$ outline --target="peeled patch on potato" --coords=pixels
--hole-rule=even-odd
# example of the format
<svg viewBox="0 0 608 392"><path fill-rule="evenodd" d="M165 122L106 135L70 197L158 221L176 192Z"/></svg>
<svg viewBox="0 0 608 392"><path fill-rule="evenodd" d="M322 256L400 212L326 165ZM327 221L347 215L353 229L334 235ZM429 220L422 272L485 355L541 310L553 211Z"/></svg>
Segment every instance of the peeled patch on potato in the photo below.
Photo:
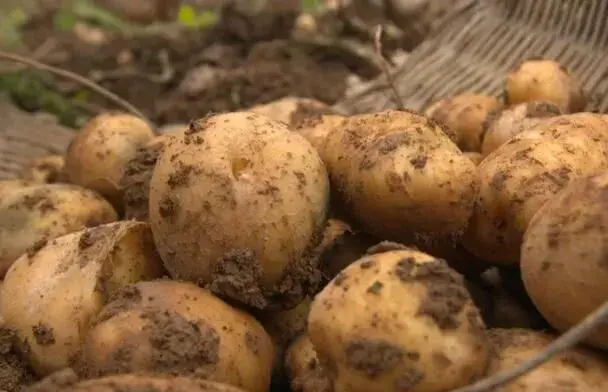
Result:
<svg viewBox="0 0 608 392"><path fill-rule="evenodd" d="M574 348L565 351L544 364L496 389L497 392L552 391L602 392L608 390L608 362L598 354L582 348ZM487 374L489 376L512 369L522 363L535 357L556 338L551 334L523 329L493 329L488 331L488 338L492 349L492 353Z"/></svg>
<svg viewBox="0 0 608 392"><path fill-rule="evenodd" d="M287 371L292 392L332 392L332 385L325 371L322 367L318 359L312 343L307 335L303 334L290 345L285 357L285 367Z"/></svg>
<svg viewBox="0 0 608 392"><path fill-rule="evenodd" d="M443 125L446 132L454 142L458 145L461 150L469 152L478 152L481 148L481 136L483 132L483 124L485 119L490 112L503 106L498 100L490 96L480 95L469 93L465 93L451 98L441 100L431 105L425 112L427 116Z"/></svg>
<svg viewBox="0 0 608 392"><path fill-rule="evenodd" d="M121 113L105 113L97 116L87 122L69 145L65 157L65 171L70 182L97 191L109 200L118 211L122 211L122 196L119 185L126 164L136 153L138 149L146 144L156 135L145 121L133 115Z"/></svg>
<svg viewBox="0 0 608 392"><path fill-rule="evenodd" d="M605 172L596 176L574 181L548 201L533 218L525 234L522 247L521 264L522 278L527 292L537 308L554 328L564 332L580 322L608 299L608 251L604 246L608 241L608 233L605 228L607 220L608 202L606 195L608 188L608 173ZM604 325L596 329L585 341L589 344L602 349L608 349L608 326Z"/></svg>
<svg viewBox="0 0 608 392"><path fill-rule="evenodd" d="M314 298L308 320L308 335L323 367L327 370L335 392L381 392L399 390L418 392L434 392L445 391L468 384L485 373L488 355L488 349L483 322L465 287L463 277L449 268L446 262L421 252L396 244L383 243L346 268Z"/></svg>
<svg viewBox="0 0 608 392"><path fill-rule="evenodd" d="M290 125L295 125L302 121L311 117L316 117L320 115L332 113L331 107L324 103L314 99L300 97L288 96L272 102L251 107L249 111L266 116L276 121L280 121Z"/></svg>
<svg viewBox="0 0 608 392"><path fill-rule="evenodd" d="M97 193L79 186L64 184L50 184L26 187L7 192L0 200L0 276L4 276L7 270L18 257L25 253L42 247L46 242L63 235L80 230L84 227L92 227L117 220L117 215L111 205Z"/></svg>
<svg viewBox="0 0 608 392"><path fill-rule="evenodd" d="M517 135L486 157L477 169L481 186L469 225L464 238L464 244L468 250L480 258L489 261L506 265L518 265L523 235L534 215L545 202L575 179L594 174L604 169L608 163L608 123L599 115L588 113L578 113L569 115L558 116L535 126Z"/></svg>
<svg viewBox="0 0 608 392"><path fill-rule="evenodd" d="M311 143L285 125L258 114L247 112L236 112L207 117L192 123L189 130L172 138L165 146L156 165L150 184L150 221L157 247L172 277L208 284L215 293L260 309L271 307L293 307L302 300L318 278L311 252L320 239L326 218L329 199L329 183L325 167Z"/></svg>
<svg viewBox="0 0 608 392"><path fill-rule="evenodd" d="M117 373L192 375L241 387L250 392L267 392L274 362L274 347L271 339L255 318L223 302L208 291L193 284L164 280L148 282L142 282L125 287L106 305L93 322L84 340L83 348L75 367L82 376L92 378Z"/></svg>
<svg viewBox="0 0 608 392"><path fill-rule="evenodd" d="M19 348L37 374L42 376L69 366L73 357L80 348L81 341L88 328L90 320L98 313L111 295L124 285L141 280L157 278L164 274L162 263L155 252L148 224L131 221L123 221L103 225L70 234L51 240L45 245L33 249L16 260L6 275L0 300L3 315L7 325L16 330L21 343Z"/></svg>
<svg viewBox="0 0 608 392"><path fill-rule="evenodd" d="M464 231L470 218L479 185L475 164L460 151L438 124L419 114L406 111L389 110L381 113L357 115L348 118L328 135L322 153L329 171L333 189L348 213L369 233L379 238L429 246L438 243L453 243Z"/></svg>
<svg viewBox="0 0 608 392"><path fill-rule="evenodd" d="M505 100L510 105L515 105L526 102L539 101L547 101L555 104L565 113L572 113L584 111L587 104L587 98L578 80L564 67L556 61L544 59L525 61L517 68L508 74L505 89Z"/></svg>

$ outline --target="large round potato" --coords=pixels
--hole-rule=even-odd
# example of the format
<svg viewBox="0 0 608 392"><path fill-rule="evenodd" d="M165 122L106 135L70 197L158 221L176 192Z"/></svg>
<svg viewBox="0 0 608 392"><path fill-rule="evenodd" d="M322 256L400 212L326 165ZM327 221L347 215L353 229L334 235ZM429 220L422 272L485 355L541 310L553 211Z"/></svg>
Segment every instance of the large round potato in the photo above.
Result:
<svg viewBox="0 0 608 392"><path fill-rule="evenodd" d="M347 267L314 298L309 315L307 333L321 362L333 382L334 392L381 392L406 390L412 392L432 392L447 391L467 384L484 374L488 357L488 350L483 322L466 289L462 277L448 266L446 262L424 253L394 244L392 250L385 242L375 254L372 248L369 254Z"/></svg>
<svg viewBox="0 0 608 392"><path fill-rule="evenodd" d="M438 125L420 114L404 111L389 110L381 113L357 115L349 118L330 132L325 142L322 155L325 159L333 186L348 212L369 232L379 238L424 245L446 241L451 242L463 232L471 215L478 187L478 182L475 164L461 152Z"/></svg>
<svg viewBox="0 0 608 392"><path fill-rule="evenodd" d="M92 227L117 220L117 214L109 203L94 191L77 186L65 184L47 184L20 188L6 193L0 200L0 278L4 275L14 261L31 248L39 247L45 242L57 237L80 230L84 227Z"/></svg>
<svg viewBox="0 0 608 392"><path fill-rule="evenodd" d="M573 182L548 201L533 218L525 234L522 249L521 262L522 276L526 290L537 308L552 325L559 330L566 331L600 306L608 299L608 249L605 245L608 241L608 200L606 196L608 189L608 171L599 175ZM589 344L608 350L608 325L604 325L595 330L586 340Z"/></svg>
<svg viewBox="0 0 608 392"><path fill-rule="evenodd" d="M131 221L122 221L103 225L62 236L36 247L16 260L7 273L0 298L2 312L6 324L17 331L20 341L20 349L38 375L45 375L69 366L71 361L80 348L81 341L89 326L90 319L97 314L111 295L122 286L139 280L159 277L164 274L162 263L156 254L148 224Z"/></svg>
<svg viewBox="0 0 608 392"><path fill-rule="evenodd" d="M519 261L523 235L532 217L544 203L572 180L598 172L608 165L608 123L603 120L601 116L590 113L579 113L568 115L558 116L535 126L517 135L486 157L478 167L481 187L471 220L464 238L464 244L467 249L482 259L497 263L516 265Z"/></svg>
<svg viewBox="0 0 608 392"><path fill-rule="evenodd" d="M193 122L189 130L170 139L160 156L150 183L150 221L159 252L173 277L210 284L214 292L258 308L265 308L270 305L294 306L304 297L311 267L309 257L323 230L329 198L329 185L325 166L309 142L283 124L254 113L237 112L212 116Z"/></svg>

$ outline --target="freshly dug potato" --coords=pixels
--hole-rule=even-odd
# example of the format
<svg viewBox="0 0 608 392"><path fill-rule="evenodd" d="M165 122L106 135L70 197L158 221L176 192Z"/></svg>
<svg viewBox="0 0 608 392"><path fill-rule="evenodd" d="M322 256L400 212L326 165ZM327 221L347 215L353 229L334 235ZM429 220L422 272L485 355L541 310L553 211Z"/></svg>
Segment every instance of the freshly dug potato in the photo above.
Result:
<svg viewBox="0 0 608 392"><path fill-rule="evenodd" d="M574 348L561 353L555 358L526 374L508 383L504 386L496 389L496 392L536 392L551 391L602 392L608 390L608 363L605 359L593 352L580 348ZM488 370L488 376L513 368L522 362L534 357L555 339L554 335L523 329L493 329L488 331L488 336L492 350L492 354Z"/></svg>
<svg viewBox="0 0 608 392"><path fill-rule="evenodd" d="M23 179L11 179L7 180L0 180L0 202L5 198L7 194L9 194L15 190L20 189L38 184L32 181L27 180Z"/></svg>
<svg viewBox="0 0 608 392"><path fill-rule="evenodd" d="M155 252L152 237L148 225L133 221L121 221L79 231L51 240L45 245L41 244L17 259L6 274L0 303L6 324L17 331L20 341L20 350L38 375L42 376L69 366L71 358L80 348L81 340L86 332L91 318L100 311L109 296L124 285L144 279L152 279L164 275L162 263Z"/></svg>
<svg viewBox="0 0 608 392"><path fill-rule="evenodd" d="M269 386L274 360L274 348L271 338L255 318L223 302L208 291L193 284L163 280L128 285L108 303L95 320L84 341L78 368L82 376L93 378L114 373L143 373L193 375L237 386L251 392L266 392Z"/></svg>
<svg viewBox="0 0 608 392"><path fill-rule="evenodd" d="M310 117L301 121L295 125L295 129L311 143L315 148L324 162L326 162L323 146L327 137L335 127L340 126L345 121L346 117L336 114L324 115Z"/></svg>
<svg viewBox="0 0 608 392"><path fill-rule="evenodd" d="M546 101L554 103L565 113L573 113L583 111L587 104L587 98L578 80L564 67L554 60L541 59L525 61L508 74L505 89L505 100L508 105L515 105L526 102L539 101Z"/></svg>
<svg viewBox="0 0 608 392"><path fill-rule="evenodd" d="M433 104L425 110L425 115L438 122L443 125L446 132L462 151L473 152L479 152L481 148L481 138L483 131L483 124L485 119L490 112L503 106L497 99L489 96L468 93L464 93L451 98L441 100Z"/></svg>
<svg viewBox="0 0 608 392"><path fill-rule="evenodd" d="M141 392L247 392L239 388L224 384L194 378L184 377L167 377L156 375L144 375L122 374L91 380L78 381L77 378L71 378L67 380L63 378L44 380L32 386L23 392Z"/></svg>
<svg viewBox="0 0 608 392"><path fill-rule="evenodd" d="M523 235L532 217L545 202L574 179L593 174L605 168L608 163L608 157L605 153L608 149L608 124L600 116L590 113L578 113L569 115L558 116L519 134L486 157L477 168L481 185L477 202L464 239L464 246L474 254L484 260L506 265L518 265Z"/></svg>
<svg viewBox="0 0 608 392"><path fill-rule="evenodd" d="M144 120L129 114L119 113L109 113L96 116L84 125L68 147L65 158L65 171L70 182L97 191L109 200L120 213L122 209L122 196L119 185L122 174L127 162L133 158L139 148L144 146L155 136L154 132Z"/></svg>
<svg viewBox="0 0 608 392"><path fill-rule="evenodd" d="M301 121L308 118L332 113L331 107L324 103L314 99L300 97L288 96L272 102L251 107L249 111L266 116L276 121L280 121L292 126L297 124Z"/></svg>
<svg viewBox="0 0 608 392"><path fill-rule="evenodd" d="M0 322L0 390L6 392L21 392L23 387L34 382L35 379L26 362L20 356L17 347L18 340L15 331L5 325L4 322Z"/></svg>
<svg viewBox="0 0 608 392"><path fill-rule="evenodd" d="M463 277L447 266L446 262L424 253L394 243L392 251L386 242L376 249L370 249L369 254L347 267L314 298L308 320L308 335L323 367L327 370L336 392L382 392L399 391L424 392L447 391L467 384L484 374L488 356L484 325L464 285Z"/></svg>
<svg viewBox="0 0 608 392"><path fill-rule="evenodd" d="M264 327L273 339L273 340L280 349L286 349L292 341L306 330L307 320L312 300L309 296L302 301L302 302L292 309L276 312L261 316L260 319Z"/></svg>
<svg viewBox="0 0 608 392"><path fill-rule="evenodd" d="M324 228L329 200L329 184L325 166L310 143L285 125L258 114L247 112L236 112L207 117L192 123L189 130L168 140L159 158L150 183L150 221L156 244L168 270L174 278L209 284L215 293L259 309L270 307L292 308L305 297L312 280L317 278L310 256Z"/></svg>
<svg viewBox="0 0 608 392"><path fill-rule="evenodd" d="M318 359L313 345L308 336L305 333L292 343L287 352L285 359L285 367L287 371L292 392L332 392L332 386L326 372L322 367Z"/></svg>
<svg viewBox="0 0 608 392"><path fill-rule="evenodd" d="M555 104L545 101L533 101L531 102L525 102L503 110L494 112L488 115L484 126L485 130L482 135L482 144L481 149L483 158L505 143L514 136L533 126L553 117L564 114L560 108Z"/></svg>
<svg viewBox="0 0 608 392"><path fill-rule="evenodd" d="M527 292L538 309L554 328L563 331L567 330L603 304L608 298L608 250L604 245L608 240L608 234L605 229L608 219L608 201L605 196L608 189L608 171L598 175L572 182L544 205L533 218L524 236L521 259L522 278ZM599 348L608 349L608 325L604 325L591 334L585 342Z"/></svg>
<svg viewBox="0 0 608 392"><path fill-rule="evenodd" d="M78 186L66 184L49 184L26 187L10 192L0 199L0 266L0 278L4 275L14 261L29 250L41 247L45 242L57 237L80 230L84 227L91 227L117 220L117 214L109 203L95 192Z"/></svg>
<svg viewBox="0 0 608 392"><path fill-rule="evenodd" d="M477 152L464 152L464 155L472 161L476 166L480 164L483 159L484 158L482 154Z"/></svg>
<svg viewBox="0 0 608 392"><path fill-rule="evenodd" d="M451 243L464 231L471 215L479 184L474 163L462 153L443 131L440 126L421 115L406 111L388 110L380 113L351 116L327 136L322 155L326 161L333 187L350 215L369 233L379 238L423 245L446 242Z"/></svg>
<svg viewBox="0 0 608 392"><path fill-rule="evenodd" d="M48 155L50 156L45 156L35 159L27 166L23 170L20 177L28 181L41 184L62 183L67 182L67 177L64 172L65 158L60 155Z"/></svg>

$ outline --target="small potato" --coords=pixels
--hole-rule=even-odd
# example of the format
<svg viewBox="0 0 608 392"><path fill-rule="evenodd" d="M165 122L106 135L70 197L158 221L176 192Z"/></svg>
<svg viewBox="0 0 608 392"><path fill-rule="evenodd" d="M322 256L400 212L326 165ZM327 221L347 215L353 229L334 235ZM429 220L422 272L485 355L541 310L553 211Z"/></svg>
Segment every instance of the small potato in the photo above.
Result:
<svg viewBox="0 0 608 392"><path fill-rule="evenodd" d="M481 259L504 265L518 265L524 232L533 216L544 203L571 181L600 171L608 166L608 124L601 116L590 113L578 113L569 115L558 116L535 126L517 135L486 157L477 169L481 186L463 242L466 248Z"/></svg>
<svg viewBox="0 0 608 392"><path fill-rule="evenodd" d="M20 256L30 249L38 248L51 239L76 231L80 230L84 227L91 227L117 220L117 214L109 203L95 192L78 186L66 184L47 184L27 187L12 191L0 199L0 266L0 278L4 275L13 262Z"/></svg>
<svg viewBox="0 0 608 392"><path fill-rule="evenodd" d="M536 125L553 117L564 114L558 106L550 102L544 101L534 101L530 102L525 102L503 110L494 112L488 115L486 119L485 131L482 135L482 144L481 148L482 156L485 157L516 135L531 127Z"/></svg>
<svg viewBox="0 0 608 392"><path fill-rule="evenodd" d="M318 359L313 344L305 333L292 343L287 352L285 359L285 367L287 371L291 387L292 392L332 392L332 386L326 372L322 367Z"/></svg>
<svg viewBox="0 0 608 392"><path fill-rule="evenodd" d="M604 245L608 242L608 232L604 229L608 223L608 201L605 196L608 189L608 171L598 175L572 182L544 205L533 218L525 234L522 249L521 262L522 276L525 288L537 308L553 327L561 331L566 331L603 304L608 298L608 267L606 263L608 252ZM595 330L585 342L601 349L608 349L608 325L604 325Z"/></svg>
<svg viewBox="0 0 608 392"><path fill-rule="evenodd" d="M587 98L578 80L570 74L568 70L557 62L552 60L541 59L525 61L515 69L508 74L505 89L505 99L507 104L514 105L526 102L539 101L546 101L554 103L565 113L573 113L583 111L587 104Z"/></svg>
<svg viewBox="0 0 608 392"><path fill-rule="evenodd" d="M324 144L327 137L332 131L336 127L340 126L345 121L346 117L339 115L323 115L319 116L311 117L302 121L295 125L295 129L311 143L315 148L324 162L326 162L324 155Z"/></svg>
<svg viewBox="0 0 608 392"><path fill-rule="evenodd" d="M19 349L39 376L43 376L69 366L71 360L80 348L81 341L87 330L90 319L99 312L110 295L127 284L144 279L153 279L163 275L162 263L155 252L148 224L132 221L121 221L75 232L52 240L43 246L38 246L17 259L6 274L0 302L6 325L16 330L20 340Z"/></svg>
<svg viewBox="0 0 608 392"><path fill-rule="evenodd" d="M603 392L608 390L608 363L605 359L593 352L580 348L574 348L566 351L544 364L533 370L495 390L497 392L562 392L570 391L583 392ZM493 329L488 331L488 337L492 350L492 354L487 374L489 376L512 369L521 363L534 357L555 339L554 335L523 329Z"/></svg>
<svg viewBox="0 0 608 392"><path fill-rule="evenodd" d="M62 183L68 182L64 170L65 160L63 156L59 155L50 155L38 158L32 161L30 165L26 166L23 170L20 177L26 180L41 184Z"/></svg>
<svg viewBox="0 0 608 392"><path fill-rule="evenodd" d="M10 179L8 180L0 180L0 202L9 194L15 190L20 189L31 186L39 185L33 181L22 179Z"/></svg>
<svg viewBox="0 0 608 392"><path fill-rule="evenodd" d="M223 302L208 291L190 283L161 280L127 286L110 301L99 314L85 338L77 369L82 376L92 378L117 373L142 373L192 375L237 386L251 392L267 392L274 362L274 349L272 340L255 318Z"/></svg>
<svg viewBox="0 0 608 392"><path fill-rule="evenodd" d="M389 110L380 113L356 115L347 119L330 133L325 142L322 155L328 168L333 188L347 211L365 231L379 238L426 246L438 243L453 243L463 232L471 215L479 184L474 163L464 155L436 123L419 114L406 111Z"/></svg>
<svg viewBox="0 0 608 392"><path fill-rule="evenodd" d="M252 107L248 110L252 112L266 116L276 121L280 121L292 126L308 118L325 114L329 114L332 112L331 107L324 103L314 99L290 96L272 102Z"/></svg>
<svg viewBox="0 0 608 392"><path fill-rule="evenodd" d="M208 117L192 123L189 130L170 139L160 155L150 183L150 221L157 247L172 277L209 284L214 293L259 309L274 307L291 308L301 301L318 276L315 272L311 252L320 238L326 219L329 200L329 183L325 166L310 143L285 125L258 114L247 112L236 112Z"/></svg>
<svg viewBox="0 0 608 392"><path fill-rule="evenodd" d="M484 374L488 356L488 350L483 322L465 287L462 276L449 268L447 262L395 243L391 251L385 242L378 253L373 252L348 266L314 298L308 320L308 334L320 361L332 381L335 392L385 392L406 390L413 392L432 392L447 391L467 384Z"/></svg>
<svg viewBox="0 0 608 392"><path fill-rule="evenodd" d="M482 154L477 152L465 152L464 155L472 161L476 166L480 164L483 159L484 158Z"/></svg>
<svg viewBox="0 0 608 392"><path fill-rule="evenodd" d="M129 114L117 113L108 113L96 116L84 125L68 147L65 158L65 171L70 182L97 191L109 200L119 212L122 212L122 196L119 185L125 166L133 157L139 148L147 143L155 136L154 132L144 120Z"/></svg>
<svg viewBox="0 0 608 392"><path fill-rule="evenodd" d="M312 300L308 297L295 307L291 309L272 313L267 315L263 315L259 317L264 327L279 348L284 349L297 337L306 331L307 320Z"/></svg>
<svg viewBox="0 0 608 392"><path fill-rule="evenodd" d="M469 93L465 93L451 98L441 100L433 104L425 111L425 115L443 125L446 132L462 151L471 152L479 152L481 148L481 138L483 131L483 123L488 114L493 110L500 108L503 105L495 98L488 96Z"/></svg>

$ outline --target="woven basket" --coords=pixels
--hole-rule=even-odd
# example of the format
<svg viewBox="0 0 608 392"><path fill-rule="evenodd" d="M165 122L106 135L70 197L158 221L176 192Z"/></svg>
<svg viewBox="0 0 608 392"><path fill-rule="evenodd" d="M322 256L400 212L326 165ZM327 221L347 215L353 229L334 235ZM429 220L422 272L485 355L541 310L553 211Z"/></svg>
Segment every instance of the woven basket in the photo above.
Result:
<svg viewBox="0 0 608 392"><path fill-rule="evenodd" d="M436 33L412 52L408 59L393 72L397 89L406 107L419 111L433 101L466 91L497 96L501 93L507 72L526 59L538 57L556 59L569 68L593 97L593 110L608 112L608 0L463 0L450 14ZM386 78L382 77L365 86L336 105L336 109L348 113L372 112L397 107L394 94L387 84Z"/></svg>

